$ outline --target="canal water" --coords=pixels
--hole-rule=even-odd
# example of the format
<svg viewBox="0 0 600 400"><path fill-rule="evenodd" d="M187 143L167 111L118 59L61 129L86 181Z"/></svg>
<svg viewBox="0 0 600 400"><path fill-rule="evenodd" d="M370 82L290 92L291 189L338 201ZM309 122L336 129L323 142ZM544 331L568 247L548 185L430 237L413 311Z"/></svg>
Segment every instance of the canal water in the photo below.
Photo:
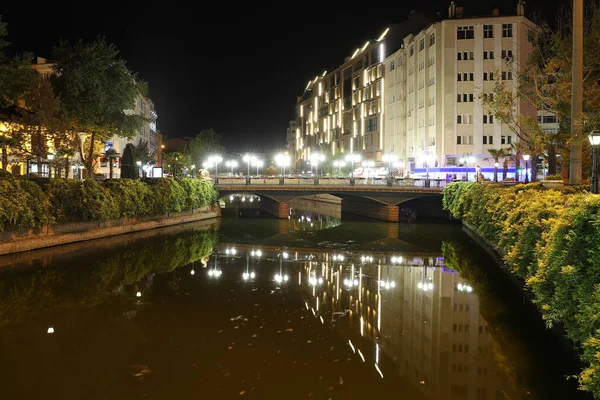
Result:
<svg viewBox="0 0 600 400"><path fill-rule="evenodd" d="M192 224L15 255L0 257L0 398L5 399L383 399L586 399L572 377L580 368L572 351L552 332L546 330L542 320L517 287L486 252L454 223L393 224L342 217L338 205L304 200L293 204L288 221L266 217L255 207L261 200L240 197L227 201L222 220Z"/></svg>

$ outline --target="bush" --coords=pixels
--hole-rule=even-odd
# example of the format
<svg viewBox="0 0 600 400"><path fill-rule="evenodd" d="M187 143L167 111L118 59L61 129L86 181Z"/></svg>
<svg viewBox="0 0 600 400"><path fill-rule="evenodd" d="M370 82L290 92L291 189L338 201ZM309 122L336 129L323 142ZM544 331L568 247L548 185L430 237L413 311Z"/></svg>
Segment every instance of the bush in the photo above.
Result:
<svg viewBox="0 0 600 400"><path fill-rule="evenodd" d="M153 180L150 184L134 180L108 180L100 182L92 179L83 181L62 179L53 179L44 185L44 190L40 185L30 181L7 178L0 180L0 232L28 229L54 223L98 221L127 217L155 216L203 207L214 203L217 198L217 193L210 183L195 179L186 179L179 181L168 179Z"/></svg>
<svg viewBox="0 0 600 400"><path fill-rule="evenodd" d="M487 240L498 245L510 270L525 280L527 287L535 294L535 301L548 325L561 323L568 337L582 349L581 357L588 365L579 378L582 388L600 396L600 312L600 196L585 193L582 187L566 187L560 190L545 190L540 183L507 187L489 184L453 183L444 188L443 205L455 218L459 218L473 226Z"/></svg>

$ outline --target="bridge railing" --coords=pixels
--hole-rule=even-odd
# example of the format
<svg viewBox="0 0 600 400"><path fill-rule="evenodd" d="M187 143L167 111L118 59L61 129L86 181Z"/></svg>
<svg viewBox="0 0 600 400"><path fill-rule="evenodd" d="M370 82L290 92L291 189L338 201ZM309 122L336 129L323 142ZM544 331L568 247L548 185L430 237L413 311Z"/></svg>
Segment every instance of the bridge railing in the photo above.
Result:
<svg viewBox="0 0 600 400"><path fill-rule="evenodd" d="M373 178L334 178L328 177L322 178L284 177L286 178L276 177L254 177L248 178L242 177L240 178L219 178L217 182L218 186L232 185L239 186L273 186L277 185L290 186L308 186L312 185L317 186L380 186L403 187L434 188L444 188L448 181L440 179L415 179L411 178L399 179Z"/></svg>

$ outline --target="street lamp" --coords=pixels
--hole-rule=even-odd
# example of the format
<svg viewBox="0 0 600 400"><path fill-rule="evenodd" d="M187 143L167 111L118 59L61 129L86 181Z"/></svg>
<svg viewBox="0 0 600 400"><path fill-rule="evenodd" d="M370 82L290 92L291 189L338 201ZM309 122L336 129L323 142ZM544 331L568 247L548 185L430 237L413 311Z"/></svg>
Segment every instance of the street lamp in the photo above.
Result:
<svg viewBox="0 0 600 400"><path fill-rule="evenodd" d="M360 162L361 158L360 154L356 154L350 153L345 158L346 161L351 163L352 168L351 173L351 177L353 181L354 178L353 174L354 170L354 165L356 162Z"/></svg>
<svg viewBox="0 0 600 400"><path fill-rule="evenodd" d="M334 167L337 167L338 169L338 175L341 175L341 168L343 168L346 164L346 162L342 160L337 160L333 162Z"/></svg>
<svg viewBox="0 0 600 400"><path fill-rule="evenodd" d="M312 164L316 165L315 166L315 173L318 178L318 167L319 163L324 161L326 156L320 153L314 153L310 155L311 167L311 171L312 169Z"/></svg>
<svg viewBox="0 0 600 400"><path fill-rule="evenodd" d="M466 181L468 181L468 167L469 163L471 163L475 161L475 157L474 157L469 153L463 154L463 157L459 160L466 165Z"/></svg>
<svg viewBox="0 0 600 400"><path fill-rule="evenodd" d="M256 156L249 154L245 154L243 157L243 161L247 163L247 175L250 176L250 163L255 161L257 159Z"/></svg>
<svg viewBox="0 0 600 400"><path fill-rule="evenodd" d="M392 164L396 163L397 162L399 158L397 155L393 154L387 154L382 156L382 161L388 163L388 170L389 176L391 179Z"/></svg>
<svg viewBox="0 0 600 400"><path fill-rule="evenodd" d="M212 166L216 167L215 168L215 184L217 184L218 174L218 163L222 162L223 158L219 155L214 155L210 157L209 157L207 161L204 165L205 165L205 167L209 168Z"/></svg>
<svg viewBox="0 0 600 400"><path fill-rule="evenodd" d="M282 178L285 174L285 167L289 165L290 161L291 160L289 155L285 154L279 154L275 156L275 161L282 169Z"/></svg>
<svg viewBox="0 0 600 400"><path fill-rule="evenodd" d="M494 164L494 182L498 182L498 175L497 177L499 164L500 163L496 162Z"/></svg>
<svg viewBox="0 0 600 400"><path fill-rule="evenodd" d="M592 152L593 156L592 161L592 171L591 188L591 192L598 195L598 175L597 171L598 167L598 147L600 144L600 131L592 131L588 137L592 146Z"/></svg>
<svg viewBox="0 0 600 400"><path fill-rule="evenodd" d="M47 155L47 157L49 161L49 178L52 178L52 162L54 158L54 154L51 153Z"/></svg>
<svg viewBox="0 0 600 400"><path fill-rule="evenodd" d="M524 153L523 158L525 161L525 183L529 183L528 165L528 162L530 158L530 155Z"/></svg>
<svg viewBox="0 0 600 400"><path fill-rule="evenodd" d="M435 160L434 156L428 153L423 156L422 160L425 164L426 168L426 180L429 180L429 168L430 164L434 162Z"/></svg>
<svg viewBox="0 0 600 400"><path fill-rule="evenodd" d="M226 162L226 166L231 168L231 175L233 175L233 171L238 165L237 161L233 160L230 160Z"/></svg>
<svg viewBox="0 0 600 400"><path fill-rule="evenodd" d="M256 167L256 174L258 177L259 173L259 168L262 168L264 164L265 163L261 160L254 158L252 161L252 166L255 167Z"/></svg>

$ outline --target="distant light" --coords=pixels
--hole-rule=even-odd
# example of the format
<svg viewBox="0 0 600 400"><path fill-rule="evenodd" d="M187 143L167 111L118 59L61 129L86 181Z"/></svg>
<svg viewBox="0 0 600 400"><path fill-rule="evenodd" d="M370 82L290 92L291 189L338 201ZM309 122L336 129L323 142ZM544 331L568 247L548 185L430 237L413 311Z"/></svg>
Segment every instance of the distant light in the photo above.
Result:
<svg viewBox="0 0 600 400"><path fill-rule="evenodd" d="M255 200L251 197L249 200L251 203Z"/></svg>
<svg viewBox="0 0 600 400"><path fill-rule="evenodd" d="M286 283L289 279L288 275L284 275L283 279Z"/></svg>
<svg viewBox="0 0 600 400"><path fill-rule="evenodd" d="M47 330L47 333L50 334L54 333L54 329L53 327L49 327Z"/></svg>
<svg viewBox="0 0 600 400"><path fill-rule="evenodd" d="M359 283L357 279L354 279L353 284L355 285L353 286L357 286Z"/></svg>
<svg viewBox="0 0 600 400"><path fill-rule="evenodd" d="M318 281L319 285L323 283L323 279L321 278L319 278Z"/></svg>
<svg viewBox="0 0 600 400"><path fill-rule="evenodd" d="M375 364L375 367L377 371L381 377L382 378L384 377L382 372L377 364Z"/></svg>
<svg viewBox="0 0 600 400"><path fill-rule="evenodd" d="M250 274L250 278L253 279L255 278L255 272L251 272Z"/></svg>
<svg viewBox="0 0 600 400"><path fill-rule="evenodd" d="M390 284L390 285L393 289L396 285L394 281L393 280Z"/></svg>
<svg viewBox="0 0 600 400"><path fill-rule="evenodd" d="M234 196L232 195L229 196L230 201L233 201L234 200Z"/></svg>
<svg viewBox="0 0 600 400"><path fill-rule="evenodd" d="M195 271L192 269L190 272L191 275L195 275Z"/></svg>
<svg viewBox="0 0 600 400"><path fill-rule="evenodd" d="M245 202L246 198L244 197L242 197L241 201L244 202Z"/></svg>
<svg viewBox="0 0 600 400"><path fill-rule="evenodd" d="M358 47L353 54L351 58L352 59L356 56L360 49Z"/></svg>
<svg viewBox="0 0 600 400"><path fill-rule="evenodd" d="M324 320L323 320L322 316L320 316L320 320L322 324L324 324Z"/></svg>
<svg viewBox="0 0 600 400"><path fill-rule="evenodd" d="M352 342L351 341L350 339L349 341L348 341L351 348L354 353L355 351L356 353L355 348Z"/></svg>
<svg viewBox="0 0 600 400"><path fill-rule="evenodd" d="M137 296L138 298L142 296L142 294L139 290L136 294L136 298Z"/></svg>
<svg viewBox="0 0 600 400"><path fill-rule="evenodd" d="M363 46L361 50L362 51L364 51L366 49L370 42L368 40Z"/></svg>
<svg viewBox="0 0 600 400"><path fill-rule="evenodd" d="M244 280L248 280L250 276L249 273L245 272L244 272L242 276Z"/></svg>
<svg viewBox="0 0 600 400"><path fill-rule="evenodd" d="M288 257L288 253L287 252L283 252L282 255L284 259L287 259Z"/></svg>
<svg viewBox="0 0 600 400"><path fill-rule="evenodd" d="M427 288L430 290L434 289L433 288L433 284L434 283L430 282L427 284Z"/></svg>
<svg viewBox="0 0 600 400"><path fill-rule="evenodd" d="M377 40L378 41L382 41L380 40L384 39L388 32L390 28L388 27Z"/></svg>

